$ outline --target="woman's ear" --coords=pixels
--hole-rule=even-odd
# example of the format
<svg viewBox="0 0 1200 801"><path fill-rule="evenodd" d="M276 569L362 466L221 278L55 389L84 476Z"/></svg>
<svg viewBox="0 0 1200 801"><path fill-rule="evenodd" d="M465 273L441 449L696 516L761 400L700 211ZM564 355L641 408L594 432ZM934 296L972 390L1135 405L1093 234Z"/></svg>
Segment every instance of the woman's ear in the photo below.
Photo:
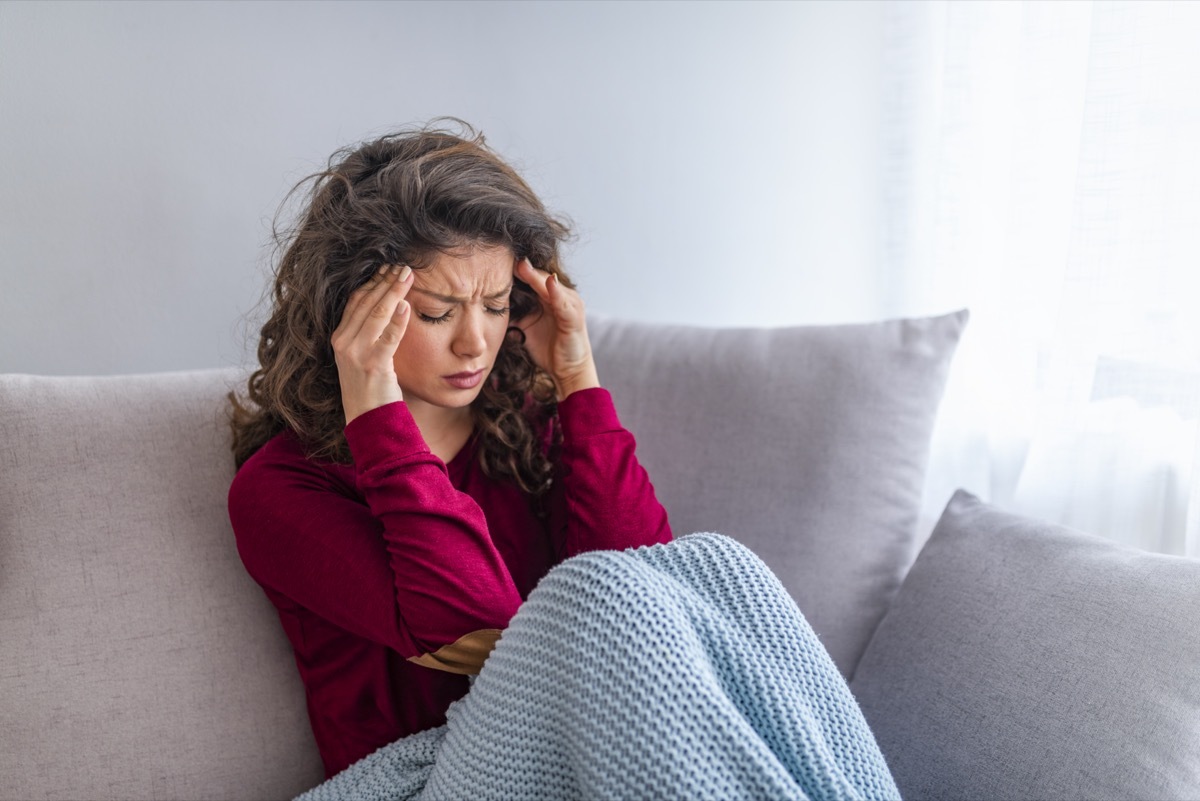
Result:
<svg viewBox="0 0 1200 801"><path fill-rule="evenodd" d="M506 332L506 342L511 345L516 346L523 346L526 341L526 336L523 329L514 325L508 328Z"/></svg>

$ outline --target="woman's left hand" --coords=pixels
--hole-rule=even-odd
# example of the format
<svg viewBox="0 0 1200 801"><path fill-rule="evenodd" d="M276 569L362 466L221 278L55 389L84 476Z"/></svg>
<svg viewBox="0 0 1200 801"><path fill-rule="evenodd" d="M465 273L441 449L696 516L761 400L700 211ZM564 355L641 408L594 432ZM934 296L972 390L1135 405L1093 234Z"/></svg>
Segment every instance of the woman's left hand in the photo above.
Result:
<svg viewBox="0 0 1200 801"><path fill-rule="evenodd" d="M552 377L556 384L558 399L562 400L575 391L600 386L587 333L584 304L579 294L575 290L562 286L553 274L536 270L527 259L522 259L514 268L514 276L529 285L538 297L541 309L513 323L525 333L526 347L534 361Z"/></svg>

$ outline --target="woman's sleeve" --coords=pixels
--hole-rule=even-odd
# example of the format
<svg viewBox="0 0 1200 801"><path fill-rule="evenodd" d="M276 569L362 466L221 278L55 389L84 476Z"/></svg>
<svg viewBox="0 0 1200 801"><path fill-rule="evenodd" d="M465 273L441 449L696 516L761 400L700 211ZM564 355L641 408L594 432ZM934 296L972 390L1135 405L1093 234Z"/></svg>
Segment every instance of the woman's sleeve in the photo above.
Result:
<svg viewBox="0 0 1200 801"><path fill-rule="evenodd" d="M672 536L665 510L657 499L647 474L636 458L634 436L620 424L610 393L601 387L572 393L558 404L558 416L562 431L562 443L559 456L563 519L558 526L560 556L565 558L590 550L616 550L671 541Z"/></svg>
<svg viewBox="0 0 1200 801"><path fill-rule="evenodd" d="M241 558L253 579L349 632L390 647L413 662L456 673L476 673L521 601L514 583L489 534L483 512L473 498L453 488L442 461L430 453L405 403L395 402L363 414L346 426L345 433L354 461L356 486L366 505L339 488L321 466L299 457L247 461L230 490L229 509Z"/></svg>

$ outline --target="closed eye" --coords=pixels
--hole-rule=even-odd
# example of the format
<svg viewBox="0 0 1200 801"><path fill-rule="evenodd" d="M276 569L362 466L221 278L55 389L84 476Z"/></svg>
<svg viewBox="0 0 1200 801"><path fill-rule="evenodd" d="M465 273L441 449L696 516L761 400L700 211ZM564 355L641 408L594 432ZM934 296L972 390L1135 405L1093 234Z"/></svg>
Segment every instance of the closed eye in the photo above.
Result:
<svg viewBox="0 0 1200 801"><path fill-rule="evenodd" d="M437 324L445 322L452 318L454 311L455 310L451 309L439 316L430 315L418 312L418 316L422 321L433 324ZM491 315L501 317L507 315L511 309L508 305L501 307L485 307L485 311Z"/></svg>
<svg viewBox="0 0 1200 801"><path fill-rule="evenodd" d="M441 323L449 320L452 316L453 310L449 310L439 316L433 316L418 312L418 317L425 322L435 324Z"/></svg>

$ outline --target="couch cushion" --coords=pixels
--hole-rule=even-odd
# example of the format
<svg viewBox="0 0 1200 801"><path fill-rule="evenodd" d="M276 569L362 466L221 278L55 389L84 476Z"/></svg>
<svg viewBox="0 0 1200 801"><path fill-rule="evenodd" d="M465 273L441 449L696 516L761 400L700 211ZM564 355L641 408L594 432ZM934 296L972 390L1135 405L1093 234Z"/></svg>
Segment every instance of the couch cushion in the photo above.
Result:
<svg viewBox="0 0 1200 801"><path fill-rule="evenodd" d="M0 376L0 673L0 798L104 799L289 797L322 779L323 773L310 730L292 653L271 604L241 566L226 513L226 496L233 473L222 395L240 374L229 370L95 379Z"/></svg>
<svg viewBox="0 0 1200 801"><path fill-rule="evenodd" d="M940 317L866 324L765 329L711 329L589 320L589 328L602 383L611 389L623 422L637 437L639 458L647 469L676 532L715 531L733 536L756 552L781 578L845 675L849 675L916 553L918 515L933 423L951 356L968 317L965 311Z"/></svg>
<svg viewBox="0 0 1200 801"><path fill-rule="evenodd" d="M861 660L852 685L905 799L1200 799L1200 561L1138 551L1055 525L1007 513L961 491L953 497Z"/></svg>

